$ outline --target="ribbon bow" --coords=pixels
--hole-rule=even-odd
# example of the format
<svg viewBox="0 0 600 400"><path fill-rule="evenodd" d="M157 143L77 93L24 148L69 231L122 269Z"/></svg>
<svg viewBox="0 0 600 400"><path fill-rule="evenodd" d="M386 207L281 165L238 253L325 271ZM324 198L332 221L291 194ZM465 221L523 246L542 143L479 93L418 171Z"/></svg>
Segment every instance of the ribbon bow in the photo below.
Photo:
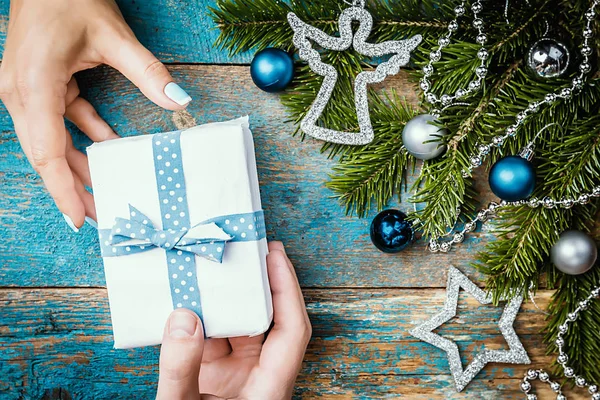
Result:
<svg viewBox="0 0 600 400"><path fill-rule="evenodd" d="M156 229L148 217L133 206L129 205L130 219L116 218L108 242L112 247L112 251L115 256L137 253L150 250L156 247L168 250L178 250L193 253L209 260L221 263L223 256L225 244L233 238L213 222L207 223L201 223L191 228L183 227L178 231L173 229L163 230Z"/></svg>

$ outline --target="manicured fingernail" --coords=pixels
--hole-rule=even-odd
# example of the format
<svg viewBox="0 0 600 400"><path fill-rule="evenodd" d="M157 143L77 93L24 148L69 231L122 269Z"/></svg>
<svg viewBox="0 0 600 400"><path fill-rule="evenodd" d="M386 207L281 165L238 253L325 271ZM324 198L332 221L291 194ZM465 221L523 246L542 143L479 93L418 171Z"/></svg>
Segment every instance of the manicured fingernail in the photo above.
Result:
<svg viewBox="0 0 600 400"><path fill-rule="evenodd" d="M92 226L93 228L97 229L97 225L96 221L95 221L91 218L86 216L85 218L85 222Z"/></svg>
<svg viewBox="0 0 600 400"><path fill-rule="evenodd" d="M183 106L187 104L193 100L190 95L177 84L172 81L165 86L164 91L165 95L178 104Z"/></svg>
<svg viewBox="0 0 600 400"><path fill-rule="evenodd" d="M79 231L79 228L76 227L71 218L67 215L63 213L64 214L62 214L66 222L71 229L76 233L80 232Z"/></svg>
<svg viewBox="0 0 600 400"><path fill-rule="evenodd" d="M169 333L171 337L176 338L182 338L186 337L193 336L196 330L197 326L197 319L193 316L187 312L177 311L172 313L169 320Z"/></svg>

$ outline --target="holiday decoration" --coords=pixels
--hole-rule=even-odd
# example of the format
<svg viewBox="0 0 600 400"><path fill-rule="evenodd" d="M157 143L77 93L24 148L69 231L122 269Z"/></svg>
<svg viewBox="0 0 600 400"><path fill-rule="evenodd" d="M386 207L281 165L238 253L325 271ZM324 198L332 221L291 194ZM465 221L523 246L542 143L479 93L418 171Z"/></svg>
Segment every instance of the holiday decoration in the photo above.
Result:
<svg viewBox="0 0 600 400"><path fill-rule="evenodd" d="M266 276L267 243L251 134L247 118L223 123L211 124L180 131L118 139L94 144L87 149L94 192L100 247L105 269L115 344L115 348L130 348L161 343L165 323L173 309L184 308L194 311L201 317L206 337L254 336L268 329L272 316L271 295Z"/></svg>
<svg viewBox="0 0 600 400"><path fill-rule="evenodd" d="M563 76L569 67L570 55L566 46L562 43L554 39L549 38L545 38L538 41L530 48L527 59L527 64L531 71L537 76L543 78L554 78Z"/></svg>
<svg viewBox="0 0 600 400"><path fill-rule="evenodd" d="M551 259L553 264L562 272L569 275L578 275L583 274L590 270L594 265L597 259L597 246L593 239L586 234L580 231L571 230L562 233L558 241L551 249Z"/></svg>
<svg viewBox="0 0 600 400"><path fill-rule="evenodd" d="M458 247L477 226L493 218L498 220L493 229L502 231L496 240L488 242L477 257L477 265L488 278L486 286L495 302L538 283L551 262L546 254L558 239L557 226L591 226L600 208L600 153L597 145L600 123L600 89L597 64L591 62L598 50L598 0L549 1L531 0L510 3L510 25L506 23L500 6L484 1L441 2L433 0L416 2L371 2L369 8L375 18L369 41L373 43L405 39L419 33L424 39L422 45L411 54L412 73L402 74L392 86L386 82L367 92L373 130L376 140L359 148L327 143L323 147L337 162L327 184L348 212L363 218L374 204L382 211L406 184L418 191L409 199L423 205L414 213L408 214L415 230L420 230L431 251L443 254ZM264 29L265 25L275 22L284 26L289 11L299 15L306 23L320 28L330 35L336 35L336 27L323 21L337 20L343 2L321 0L284 3L274 0L261 0L250 5L245 0L219 0L214 16L221 30L219 44L234 53L265 46L289 47L293 29ZM481 202L474 185L481 175L476 170L506 155L515 154L529 142L536 142L538 147L527 150L535 155L538 196L516 201L500 200L479 208ZM322 124L343 132L356 132L358 124L351 111L355 103L354 78L372 61L354 51L321 52L324 60L339 72L333 94L323 111ZM407 179L413 170L414 157L402 147L401 132L406 123L422 112L435 116L448 132L442 141L447 147L444 155L424 163L415 181ZM571 50L569 66L559 79L542 79L530 71L527 63L531 45L539 41L544 23L551 27L560 27L560 41ZM551 299L549 307L555 311L548 316L547 337L555 335L562 319L562 306L576 302L573 286L599 286L600 275L593 269L583 275L547 274L548 284L556 288L556 296ZM306 66L299 65L297 90L281 94L282 102L295 122L304 120L321 87L323 78ZM600 351L580 351L600 328L600 313L590 313L589 318L570 339L577 354L579 372L593 381L600 382ZM412 101L412 90L404 87L410 83L423 90L422 102Z"/></svg>
<svg viewBox="0 0 600 400"><path fill-rule="evenodd" d="M526 199L532 194L535 187L535 179L536 177L535 170L531 162L519 156L507 156L496 162L492 167L489 174L489 184L492 192L503 200L508 201L517 201Z"/></svg>
<svg viewBox="0 0 600 400"><path fill-rule="evenodd" d="M276 92L284 90L292 81L294 74L294 63L290 54L282 50L274 48L267 48L255 54L250 67L250 72L253 82L262 90L269 92Z"/></svg>
<svg viewBox="0 0 600 400"><path fill-rule="evenodd" d="M446 135L446 131L434 125L435 117L428 114L423 114L415 117L406 123L402 133L403 144L407 151L416 158L423 160L429 160L437 157L445 151L445 146L439 143L442 136Z"/></svg>
<svg viewBox="0 0 600 400"><path fill-rule="evenodd" d="M587 388L592 400L600 400L600 390L599 385L588 382L585 377L578 375L573 367L565 350L567 346L567 342L565 338L570 329L570 325L579 319L582 314L589 310L594 300L600 298L600 285L592 290L590 294L583 300L579 302L579 306L573 311L567 314L567 318L558 327L558 333L555 342L559 353L557 358L557 362L562 368L565 378L572 379L576 386L580 388ZM530 382L538 379L542 382L547 383L557 395L557 400L566 400L566 396L562 394L562 387L560 383L550 380L549 374L543 370L535 370L531 369L527 371L521 385L521 390L527 394L527 399L537 399L536 395L532 393L532 386Z"/></svg>
<svg viewBox="0 0 600 400"><path fill-rule="evenodd" d="M491 297L478 287L456 268L450 267L448 273L446 300L443 311L436 315L426 322L413 329L410 334L445 351L448 358L448 363L458 391L462 391L470 382L489 362L517 364L529 364L530 360L526 352L513 328L513 324L523 300L522 296L517 296L508 302L498 323L499 328L508 345L509 350L484 350L474 356L473 360L467 367L463 369L458 347L456 343L437 334L433 331L456 316L460 288L462 288L477 299L480 303L486 305L492 302Z"/></svg>
<svg viewBox="0 0 600 400"><path fill-rule="evenodd" d="M324 78L321 88L312 106L300 124L302 130L313 137L329 142L351 145L362 145L372 142L374 135L369 112L367 93L367 85L381 82L389 75L397 74L401 67L408 63L411 51L415 49L422 40L420 34L405 40L389 41L377 44L367 43L367 39L370 35L373 23L371 14L365 10L363 2L355 2L355 6L345 9L339 17L339 28L340 36L329 36L322 31L304 22L293 13L288 14L289 23L294 32L293 42L299 50L300 58L308 62L311 69ZM338 74L335 68L321 61L321 56L318 51L312 48L309 40L313 40L321 47L328 50L341 51L347 50L352 46L357 53L369 57L380 57L391 55L389 60L382 62L372 71L363 71L356 76L354 84L356 110L359 124L360 132L343 132L325 128L317 125L318 120L329 101L338 78ZM351 21L359 21L359 27L354 35Z"/></svg>
<svg viewBox="0 0 600 400"><path fill-rule="evenodd" d="M413 232L411 224L407 219L407 215L398 210L391 209L380 212L372 221L370 229L370 236L373 243L379 250L388 253L395 253L400 251L409 245L413 238Z"/></svg>

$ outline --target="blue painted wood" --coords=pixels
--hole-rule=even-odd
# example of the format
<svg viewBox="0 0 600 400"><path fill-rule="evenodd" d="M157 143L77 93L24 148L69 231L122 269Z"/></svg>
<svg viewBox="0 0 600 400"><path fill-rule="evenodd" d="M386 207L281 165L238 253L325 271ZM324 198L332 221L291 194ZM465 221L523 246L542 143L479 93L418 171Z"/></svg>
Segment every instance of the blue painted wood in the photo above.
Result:
<svg viewBox="0 0 600 400"><path fill-rule="evenodd" d="M408 331L413 325L439 312L445 298L444 290L389 289L385 290L330 290L305 290L308 312L315 328L297 385L295 398L394 398L419 394L426 398L521 399L518 383L528 366L488 365L463 394L455 393L444 352L409 336ZM1 399L39 398L49 390L61 388L77 399L152 398L156 390L158 347L129 350L112 350L111 328L105 289L72 289L14 290L2 289L0 295L0 393ZM469 295L460 296L458 317L437 331L442 335L456 341L468 362L485 344L486 348L507 348L495 323L501 314L500 308L481 305ZM528 303L517 318L516 327L536 366L545 365L551 360L537 344L544 316ZM538 299L542 306L546 305L551 293L543 291ZM548 391L541 389L541 395L549 395Z"/></svg>
<svg viewBox="0 0 600 400"><path fill-rule="evenodd" d="M292 137L294 125L282 122L287 118L276 96L262 92L252 84L247 67L177 66L172 68L174 76L191 94L194 100L190 106L188 119L201 123L226 119L249 114L256 141L257 160L269 238L283 240L297 268L301 283L307 287L440 287L445 285L445 271L442 264L468 265L473 259L473 255L491 236L487 233L475 235L448 256L428 253L422 240L398 255L382 254L369 242L368 229L373 212L366 220L345 216L342 208L323 185L333 165L319 151L320 144L313 139L302 143L298 137ZM70 231L21 151L5 110L0 111L0 169L3 175L0 181L0 278L3 286L104 286L104 279L95 230L86 226L78 235ZM138 90L119 74L108 68L100 68L84 74L80 78L83 93L96 107L101 116L123 136L172 130L181 126L181 115L162 110L140 95ZM82 149L89 143L83 135L75 134L75 141ZM412 207L405 202L400 207L407 212Z"/></svg>
<svg viewBox="0 0 600 400"><path fill-rule="evenodd" d="M208 15L208 7L215 5L215 0L176 1L170 0L117 0L118 4L124 17L142 44L151 50L161 61L171 63L205 63L230 64L249 63L253 54L245 54L231 57L228 52L213 47L214 42L218 36L218 30ZM0 0L0 49L3 53L8 21L9 0Z"/></svg>

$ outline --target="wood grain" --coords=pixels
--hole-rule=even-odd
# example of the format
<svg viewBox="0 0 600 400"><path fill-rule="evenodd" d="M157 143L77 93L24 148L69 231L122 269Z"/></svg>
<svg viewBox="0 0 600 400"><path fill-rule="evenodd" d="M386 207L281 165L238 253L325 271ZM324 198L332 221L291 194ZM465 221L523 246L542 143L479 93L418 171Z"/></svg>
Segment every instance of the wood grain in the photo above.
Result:
<svg viewBox="0 0 600 400"><path fill-rule="evenodd" d="M457 394L453 388L444 352L409 336L408 332L413 326L437 313L445 301L445 291L437 289L382 289L375 290L353 289L310 289L304 291L314 331L297 385L296 398L395 398L402 396L413 398L455 398L512 399L523 398L518 389L519 380L528 367L490 364L463 393ZM0 289L0 393L8 393L3 399L38 398L45 393L60 388L75 398L109 399L130 397L134 392L136 398L153 398L157 380L158 347L129 350L113 350L106 289L71 289L49 288L45 289ZM463 354L463 363L468 362L481 348L507 348L496 324L502 308L480 305L475 299L464 293L460 296L458 316L440 328L438 333L457 342ZM515 326L536 367L549 364L550 360L540 345L540 333L544 316L529 303L524 306L517 319ZM538 303L544 307L551 293L543 292L538 295Z"/></svg>
<svg viewBox="0 0 600 400"><path fill-rule="evenodd" d="M211 122L249 114L255 138L262 198L266 214L269 239L283 240L297 269L303 287L444 287L446 267L450 264L466 267L493 236L487 230L470 236L464 244L448 255L430 254L421 240L398 255L385 255L374 248L368 236L368 227L374 211L363 219L345 216L342 208L323 185L331 171L332 161L320 152L320 143L309 138L303 144L299 137L292 137L295 126L284 122L287 118L277 96L260 91L252 84L247 67L227 66L171 66L172 74L190 93L194 99L186 113L172 113L161 109L144 98L130 82L110 68L98 68L81 75L79 79L84 95L93 103L100 114L120 135L125 136L172 130L187 124ZM95 231L87 225L78 235L70 231L21 151L6 111L0 111L0 266L0 280L3 286L104 286L104 279ZM405 76L401 75L391 82L415 101ZM81 133L75 132L75 143L83 149L89 142ZM412 205L405 201L398 207L410 212ZM483 193L482 201L486 202L489 194Z"/></svg>

